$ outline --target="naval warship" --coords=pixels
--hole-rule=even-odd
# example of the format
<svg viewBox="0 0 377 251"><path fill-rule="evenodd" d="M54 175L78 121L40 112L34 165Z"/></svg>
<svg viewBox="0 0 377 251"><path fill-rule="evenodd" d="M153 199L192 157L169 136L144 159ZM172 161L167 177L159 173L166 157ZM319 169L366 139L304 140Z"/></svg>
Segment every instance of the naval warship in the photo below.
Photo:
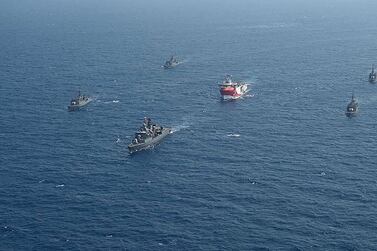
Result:
<svg viewBox="0 0 377 251"><path fill-rule="evenodd" d="M358 103L356 99L352 93L352 98L350 103L347 106L346 111L345 113L347 117L352 117L356 116L356 115L358 111Z"/></svg>
<svg viewBox="0 0 377 251"><path fill-rule="evenodd" d="M377 80L377 73L374 68L374 65L372 65L372 70L370 74L369 75L369 82L371 83L375 83Z"/></svg>
<svg viewBox="0 0 377 251"><path fill-rule="evenodd" d="M152 148L159 143L167 136L171 133L172 129L170 128L165 128L156 124L152 123L150 118L144 118L144 122L139 131L135 133L135 136L131 143L131 144L128 145L129 152L132 153Z"/></svg>
<svg viewBox="0 0 377 251"><path fill-rule="evenodd" d="M172 56L171 57L171 58L165 62L166 63L162 66L166 69L170 69L175 67L180 63L177 59L176 57Z"/></svg>
<svg viewBox="0 0 377 251"><path fill-rule="evenodd" d="M74 111L78 110L83 107L85 106L92 101L92 98L89 97L81 94L80 90L77 96L71 100L70 105L68 107L68 111Z"/></svg>

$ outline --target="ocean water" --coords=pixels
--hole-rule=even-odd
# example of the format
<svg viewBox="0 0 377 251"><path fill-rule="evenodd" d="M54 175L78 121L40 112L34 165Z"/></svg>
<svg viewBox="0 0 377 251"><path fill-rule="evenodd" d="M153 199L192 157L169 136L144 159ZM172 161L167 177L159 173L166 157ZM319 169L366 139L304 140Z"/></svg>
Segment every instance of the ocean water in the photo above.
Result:
<svg viewBox="0 0 377 251"><path fill-rule="evenodd" d="M0 8L0 250L377 250L377 168L377 85L369 84L366 80L372 63L377 63L376 1L353 0L315 1L245 1L177 1L169 0L147 1L1 0ZM161 125L174 127L174 133L155 149L132 155L128 155L127 146L145 116L149 116ZM217 84L225 74L232 74L235 80L252 82L251 94L236 102L220 102ZM84 111L67 113L67 105L78 89L96 98ZM353 91L360 103L360 114L350 120L343 114ZM185 62L173 70L162 70L161 65L171 54L175 54Z"/></svg>

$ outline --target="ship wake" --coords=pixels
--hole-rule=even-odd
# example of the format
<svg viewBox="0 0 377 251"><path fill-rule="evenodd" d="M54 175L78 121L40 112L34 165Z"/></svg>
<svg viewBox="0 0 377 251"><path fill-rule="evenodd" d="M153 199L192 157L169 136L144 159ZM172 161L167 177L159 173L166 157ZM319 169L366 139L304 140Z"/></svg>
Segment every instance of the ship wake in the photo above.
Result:
<svg viewBox="0 0 377 251"><path fill-rule="evenodd" d="M186 123L183 124L175 126L172 127L172 129L171 133L173 133L178 132L182 130L187 129L191 126L190 125Z"/></svg>

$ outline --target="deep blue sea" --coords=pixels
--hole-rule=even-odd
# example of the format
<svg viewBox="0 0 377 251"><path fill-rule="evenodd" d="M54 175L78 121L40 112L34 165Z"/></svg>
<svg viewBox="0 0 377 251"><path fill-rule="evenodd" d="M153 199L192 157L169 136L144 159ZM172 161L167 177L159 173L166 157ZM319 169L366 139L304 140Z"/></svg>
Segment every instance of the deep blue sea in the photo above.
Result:
<svg viewBox="0 0 377 251"><path fill-rule="evenodd" d="M310 1L288 0L206 0L200 1L178 0L135 1L121 0L0 0L0 250L300 250L377 250L377 85L369 84L367 79L372 63L377 64L377 1L357 0ZM126 147L145 116L149 116L161 125L174 127L174 132L155 149L130 156ZM251 82L252 92L237 102L220 102L218 84L225 74L233 74L233 80ZM86 109L76 112L68 112L66 107L79 90L96 98ZM357 117L349 119L344 113L353 91L358 99L361 109ZM173 53L185 62L172 70L165 70L160 67Z"/></svg>

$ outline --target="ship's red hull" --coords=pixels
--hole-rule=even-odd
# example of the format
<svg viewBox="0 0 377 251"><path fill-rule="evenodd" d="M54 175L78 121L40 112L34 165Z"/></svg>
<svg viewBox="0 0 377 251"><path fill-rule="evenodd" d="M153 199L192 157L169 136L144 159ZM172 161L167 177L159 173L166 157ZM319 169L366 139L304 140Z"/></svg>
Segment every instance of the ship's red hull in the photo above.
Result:
<svg viewBox="0 0 377 251"><path fill-rule="evenodd" d="M223 95L231 95L229 96L237 95L236 88L232 86L227 87L229 86L225 87L221 87L220 90L220 94Z"/></svg>
<svg viewBox="0 0 377 251"><path fill-rule="evenodd" d="M241 97L248 92L248 85L246 84L240 84L234 83L236 84L228 85L220 85L220 93L223 99L226 100L233 99L237 99Z"/></svg>

